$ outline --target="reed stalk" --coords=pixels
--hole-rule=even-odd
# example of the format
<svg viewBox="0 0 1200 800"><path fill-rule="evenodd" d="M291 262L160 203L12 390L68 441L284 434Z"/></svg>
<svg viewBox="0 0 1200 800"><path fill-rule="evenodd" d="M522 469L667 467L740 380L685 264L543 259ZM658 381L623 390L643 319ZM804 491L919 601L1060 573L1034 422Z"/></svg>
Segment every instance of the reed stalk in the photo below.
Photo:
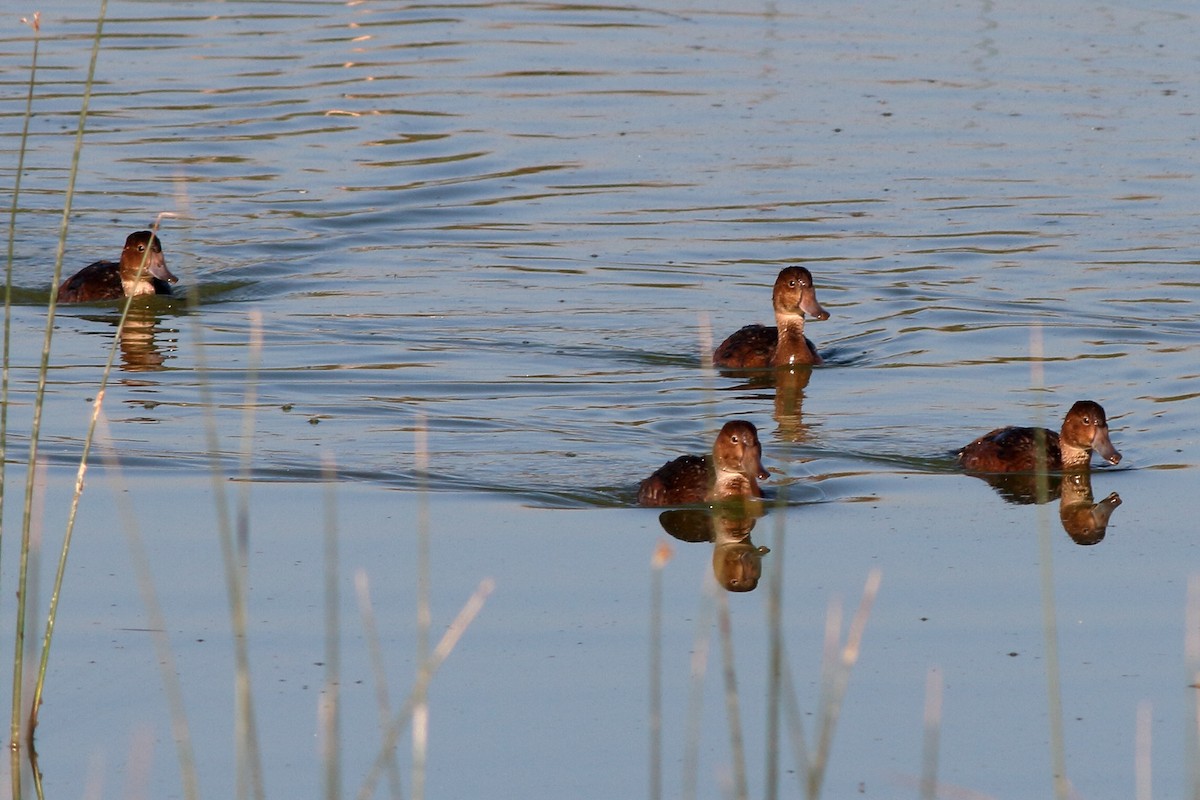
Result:
<svg viewBox="0 0 1200 800"><path fill-rule="evenodd" d="M937 668L930 668L927 673L924 719L923 756L923 767L920 787L922 800L937 800L937 777L938 759L942 714L942 703L943 683L941 673Z"/></svg>
<svg viewBox="0 0 1200 800"><path fill-rule="evenodd" d="M357 794L358 800L366 800L373 796L381 773L385 770L390 757L390 752L395 748L402 730L410 721L417 705L426 694L429 684L439 668L448 657L480 611L494 587L494 581L488 577L481 582L445 632L432 652L427 662L419 666L417 679L401 709L394 715L388 726L378 753Z"/></svg>
<svg viewBox="0 0 1200 800"><path fill-rule="evenodd" d="M30 26L33 32L33 39L28 90L18 151L18 160L12 195L5 276L3 350L0 360L0 541L3 537L3 517L6 479L5 468L7 461L7 413L9 402L9 377L10 359L12 282L17 214L19 206L20 189L27 147L37 71L38 53L40 41L40 11L29 18L22 18L22 22ZM11 749L10 771L13 776L13 797L19 796L19 773L21 765L18 748ZM31 474L34 470L34 463L31 459L26 466ZM14 702L14 720L20 706Z"/></svg>
<svg viewBox="0 0 1200 800"><path fill-rule="evenodd" d="M836 646L839 625L835 625L834 620L840 618L840 613L830 613L827 626L827 641L835 645L827 651L830 655L825 672L828 680L824 685L822 708L818 729L817 750L809 770L810 797L819 796L832 747L833 736L840 713L841 704L847 689L851 672L861 650L861 642L870 613L881 582L881 570L873 569L868 575L859 607L850 623L845 642L839 653Z"/></svg>
<svg viewBox="0 0 1200 800"><path fill-rule="evenodd" d="M779 776L781 692L781 682L783 666L782 602L785 529L786 487L780 489L777 500L772 551L773 555L767 586L767 628L769 637L768 654L767 715L765 780L765 800L777 800L779 791Z"/></svg>
<svg viewBox="0 0 1200 800"><path fill-rule="evenodd" d="M649 771L650 775L649 800L661 800L662 794L662 608L662 572L672 555L671 546L661 539L655 547L651 562L650 634L649 717L650 758Z"/></svg>
<svg viewBox="0 0 1200 800"><path fill-rule="evenodd" d="M1152 704L1148 701L1143 701L1138 704L1136 713L1135 730L1135 800L1152 800L1153 795L1152 786Z"/></svg>
<svg viewBox="0 0 1200 800"><path fill-rule="evenodd" d="M798 777L807 800L819 798L822 790L842 701L853 669L861 650L863 634L881 583L881 572L877 567L869 572L858 608L850 623L844 643L840 643L842 612L838 601L831 602L827 613L825 642L822 660L822 684L817 723L816 750L810 752L805 739L803 719L785 654L781 654L781 684L790 735L792 739Z"/></svg>
<svg viewBox="0 0 1200 800"><path fill-rule="evenodd" d="M61 276L65 245L92 88L94 81L107 5L107 0L101 0L79 115L60 227L37 382L33 407L24 502L20 559L17 593L18 605L15 622L10 744L14 754L21 745L23 661L33 494L38 445L45 395L57 297L57 289ZM20 769L12 769L13 798L20 798ZM31 717L35 717L40 697L36 697L31 707ZM28 735L33 737L32 723Z"/></svg>
<svg viewBox="0 0 1200 800"><path fill-rule="evenodd" d="M235 797L242 800L251 795L257 800L265 800L265 791L253 699L248 648L248 629L246 595L246 559L239 557L239 551L246 549L235 541L220 453L215 408L203 342L202 324L195 325L197 368L202 406L206 409L205 428L218 529L218 537L225 573L227 597L230 610L235 669ZM243 526L237 537L243 540L248 539L248 530ZM193 305L198 306L197 290L193 287L191 300ZM262 342L256 336L252 341ZM248 383L255 383L252 376Z"/></svg>
<svg viewBox="0 0 1200 800"><path fill-rule="evenodd" d="M1050 729L1049 743L1054 794L1058 800L1066 800L1072 794L1066 771L1065 744L1055 601L1052 535L1046 503L1049 499L1049 482L1044 441L1039 440L1037 448L1036 484L1039 555L1047 695L1047 713ZM1043 333L1039 324L1030 328L1030 346L1031 390L1041 392L1044 388L1044 354ZM1040 423L1037 427L1039 437L1043 436L1044 428Z"/></svg>
<svg viewBox="0 0 1200 800"><path fill-rule="evenodd" d="M154 586L153 571L147 555L129 493L120 489L125 486L120 461L109 431L106 416L101 411L98 424L102 441L108 445L101 448L101 456L116 488L114 492L121 518L121 527L125 533L136 580L147 615L147 627L151 634L167 703L172 733L176 748L184 797L188 800L200 800L199 782L194 752L183 697L183 690L177 670L164 615Z"/></svg>
<svg viewBox="0 0 1200 800"><path fill-rule="evenodd" d="M429 462L427 425L423 415L418 415L415 428L414 459L418 493L417 544L417 596L416 600L417 630L417 663L424 667L429 661L429 646L431 625L430 586L430 548L428 498L428 480ZM420 689L415 691L412 725L412 793L414 800L424 800L428 742L429 708L425 689L433 676L420 674L416 684Z"/></svg>
<svg viewBox="0 0 1200 800"><path fill-rule="evenodd" d="M392 714L383 651L370 595L369 578L365 570L359 568L355 575L355 586L362 623L375 683L376 705L379 716L379 725L381 733L385 732ZM399 800L403 797L402 783L395 751L389 752L389 761L386 768L392 800Z"/></svg>
<svg viewBox="0 0 1200 800"><path fill-rule="evenodd" d="M7 414L9 398L9 376L10 358L12 281L16 228L21 182L26 154L34 93L36 82L38 52L40 40L40 11L29 18L22 18L22 22L30 26L33 31L33 42L28 89L21 133L18 148L18 160L12 195L6 265L4 301L4 325L2 351L0 358L0 538L2 538L5 476L5 466L7 458Z"/></svg>
<svg viewBox="0 0 1200 800"><path fill-rule="evenodd" d="M327 800L337 800L341 795L340 754L340 641L339 553L337 538L336 474L332 461L327 457L323 466L325 485L324 565L325 619L325 688L321 702L322 734L322 758L325 781L325 795Z"/></svg>
<svg viewBox="0 0 1200 800"><path fill-rule="evenodd" d="M1042 593L1043 629L1046 663L1045 667L1047 687L1047 714L1050 727L1049 745L1051 758L1054 795L1059 800L1067 800L1072 794L1066 772L1063 718L1055 600L1054 595L1054 577L1051 532L1044 506L1040 506L1038 516L1040 569Z"/></svg>
<svg viewBox="0 0 1200 800"><path fill-rule="evenodd" d="M67 563L80 501L82 496L90 451L96 428L102 412L102 406L113 365L120 347L121 337L134 297L126 298L107 359L103 368L88 427L85 436L57 568L54 581L42 644L41 655L30 711L27 736L31 744L37 723L38 713L42 700L57 609L61 595ZM158 215L151 230L156 237L163 216L171 216L168 211ZM139 279L150 254L150 248L146 249L138 273Z"/></svg>
<svg viewBox="0 0 1200 800"><path fill-rule="evenodd" d="M711 616L713 608L711 593L718 590L716 581L705 581L709 591L704 595L701 611L697 616L696 630L691 659L690 682L682 764L682 782L681 799L686 800L695 800L697 792L698 766L703 704L703 684L707 669L708 654L710 643Z"/></svg>
<svg viewBox="0 0 1200 800"><path fill-rule="evenodd" d="M728 595L721 590L716 596L718 625L720 637L727 720L733 766L733 782L734 796L736 800L749 800L744 741L740 719L740 707L737 687L731 618L729 608Z"/></svg>
<svg viewBox="0 0 1200 800"><path fill-rule="evenodd" d="M1200 575L1194 574L1189 577L1187 585L1185 607L1184 641L1187 697L1191 708L1192 716L1187 738L1186 759L1190 782L1190 794L1193 800L1200 800L1200 702L1197 698L1197 693L1200 689Z"/></svg>

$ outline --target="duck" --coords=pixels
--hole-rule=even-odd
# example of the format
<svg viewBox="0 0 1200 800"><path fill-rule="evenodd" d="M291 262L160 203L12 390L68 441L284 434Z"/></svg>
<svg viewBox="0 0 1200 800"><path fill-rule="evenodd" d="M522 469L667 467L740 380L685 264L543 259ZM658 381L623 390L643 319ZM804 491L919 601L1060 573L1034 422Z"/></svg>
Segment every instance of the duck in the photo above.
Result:
<svg viewBox="0 0 1200 800"><path fill-rule="evenodd" d="M1041 470L1070 471L1089 471L1093 450L1111 464L1120 463L1121 455L1111 444L1105 410L1096 401L1082 400L1073 404L1067 413L1060 434L1044 428L1028 427L1009 427L996 429L976 439L957 452L958 463L966 470L976 472L1032 472Z"/></svg>
<svg viewBox="0 0 1200 800"><path fill-rule="evenodd" d="M637 496L638 503L643 506L655 507L713 502L744 498L759 498L764 495L757 481L770 477L761 462L762 449L755 425L743 419L726 422L716 438L710 456L685 455L668 462L640 483Z"/></svg>
<svg viewBox="0 0 1200 800"><path fill-rule="evenodd" d="M105 260L97 261L85 267L63 282L58 288L58 302L71 303L117 299L129 296L149 294L172 294L170 285L178 280L167 267L159 239L152 231L144 230L131 233L127 238L118 263Z"/></svg>
<svg viewBox="0 0 1200 800"><path fill-rule="evenodd" d="M773 287L772 298L776 323L775 327L756 324L745 326L725 339L714 351L713 362L716 367L728 369L763 369L776 367L821 365L823 361L815 346L804 334L805 314L821 321L828 319L830 314L817 301L811 272L806 267L788 266L780 272Z"/></svg>

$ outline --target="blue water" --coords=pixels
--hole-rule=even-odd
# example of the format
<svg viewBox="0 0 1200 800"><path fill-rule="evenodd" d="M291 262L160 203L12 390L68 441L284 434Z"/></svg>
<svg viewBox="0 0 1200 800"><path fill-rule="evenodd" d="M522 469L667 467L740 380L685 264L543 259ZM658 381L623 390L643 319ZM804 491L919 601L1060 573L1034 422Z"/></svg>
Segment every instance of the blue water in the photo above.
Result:
<svg viewBox="0 0 1200 800"><path fill-rule="evenodd" d="M418 504L429 503L435 636L482 577L496 578L496 593L433 684L428 795L638 795L648 791L649 558L662 533L656 512L629 508L637 481L669 458L706 449L724 420L744 416L760 428L775 506L753 530L768 575L755 593L731 597L752 796L764 795L768 587L781 567L788 658L803 709L816 714L825 606L836 595L852 608L872 567L884 576L832 750L826 797L917 793L925 672L936 665L946 681L939 779L992 796L1048 796L1052 790L1045 609L1055 619L1068 779L1087 798L1132 795L1136 705L1152 703L1154 788L1167 797L1186 791L1193 715L1183 638L1200 424L1194 191L1197 18L1192 13L1095 6L758 4L739 11L672 1L662 6L111 3L106 24L62 271L116 255L125 236L167 211L160 235L181 296L141 305L119 352L105 407L124 476L93 463L71 559L38 745L48 791L74 794L95 782L178 796L180 783L147 627L111 486L128 493L147 543L190 714L205 796L229 796L234 785L231 635L209 465L251 496L249 631L268 797L312 793L323 668L323 470L335 473L341 551L345 786L354 793L378 742L373 680L352 591L354 569L366 569L377 605L394 705L412 684ZM72 1L46 14L16 236L9 460L24 461L56 242L96 7ZM984 482L954 473L950 451L998 424L1057 424L1072 402L1085 397L1104 405L1122 464L1094 471L1095 500L1117 491L1122 500L1100 542L1080 547L1060 524L1057 505L1011 504ZM91 406L116 325L112 306L58 308L43 436L47 550L56 551ZM778 389L707 371L701 354L744 323L768 321L773 277L788 263L808 265L830 318L808 328L828 364ZM680 793L695 631L712 636L711 547L678 541L664 576L664 720L666 793ZM12 186L32 48L27 29L14 25L0 35L0 170ZM721 796L733 768L714 638L707 671L698 778L702 797ZM12 592L18 508L9 503L3 577ZM428 429L429 492L414 459L417 429ZM19 496L24 474L10 464L8 496Z"/></svg>

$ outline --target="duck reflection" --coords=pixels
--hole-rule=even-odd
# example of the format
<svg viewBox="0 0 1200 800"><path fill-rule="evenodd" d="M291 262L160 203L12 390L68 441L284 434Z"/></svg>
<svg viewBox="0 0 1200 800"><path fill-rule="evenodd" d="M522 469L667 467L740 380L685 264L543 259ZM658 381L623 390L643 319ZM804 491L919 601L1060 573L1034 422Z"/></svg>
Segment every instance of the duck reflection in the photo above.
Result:
<svg viewBox="0 0 1200 800"><path fill-rule="evenodd" d="M677 539L688 542L713 542L712 565L713 573L719 585L731 592L749 592L757 588L762 572L762 557L771 551L766 546L755 546L750 536L758 518L766 512L760 505L738 504L719 504L709 509L675 509L662 512L658 518L665 531Z"/></svg>
<svg viewBox="0 0 1200 800"><path fill-rule="evenodd" d="M1014 504L1042 504L1058 498L1060 519L1064 530L1073 541L1080 545L1095 545L1104 539L1111 515L1122 502L1118 493L1113 492L1098 502L1094 502L1090 472L1052 473L989 473L967 472L972 476L983 480L992 486L1005 501Z"/></svg>
<svg viewBox="0 0 1200 800"><path fill-rule="evenodd" d="M1122 501L1118 493L1112 492L1100 502L1094 502L1090 478L1088 473L1074 473L1064 477L1061 485L1060 520L1066 533L1079 545L1093 545L1099 543L1105 536L1110 517Z"/></svg>
<svg viewBox="0 0 1200 800"><path fill-rule="evenodd" d="M748 392L750 398L765 400L773 390L774 418L777 424L777 435L780 440L795 443L802 443L808 438L810 430L803 420L803 407L805 392L813 373L811 366L786 366L770 370L748 371L721 370L724 376L743 378L742 382L726 388L729 392Z"/></svg>
<svg viewBox="0 0 1200 800"><path fill-rule="evenodd" d="M162 327L159 311L152 304L139 304L136 300L129 310L124 326L120 330L119 348L121 357L121 370L128 372L150 372L164 369L164 364L175 348L173 339L167 347L160 344L159 337L165 334L173 334L178 331ZM99 322L103 322L115 328L120 324L120 313L84 317Z"/></svg>
<svg viewBox="0 0 1200 800"><path fill-rule="evenodd" d="M162 370L167 356L165 350L159 346L157 335L165 331L159 326L160 320L158 314L149 306L131 307L120 335L120 349L123 369L127 371L140 372Z"/></svg>
<svg viewBox="0 0 1200 800"><path fill-rule="evenodd" d="M782 440L794 443L801 443L808 438L809 428L803 421L803 403L807 386L812 375L812 369L805 367L793 367L774 370L775 386L774 417L777 423L777 433Z"/></svg>

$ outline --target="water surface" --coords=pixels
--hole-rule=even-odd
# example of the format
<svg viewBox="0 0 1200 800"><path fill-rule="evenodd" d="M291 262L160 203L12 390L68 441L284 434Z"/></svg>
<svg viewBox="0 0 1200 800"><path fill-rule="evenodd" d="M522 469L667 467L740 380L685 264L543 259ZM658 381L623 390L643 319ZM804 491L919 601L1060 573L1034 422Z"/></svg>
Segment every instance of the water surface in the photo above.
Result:
<svg viewBox="0 0 1200 800"><path fill-rule="evenodd" d="M832 753L827 796L896 796L919 776L925 671L939 667L946 683L940 778L997 797L1051 792L1043 575L1052 576L1068 777L1085 797L1130 795L1137 704L1152 704L1155 787L1169 796L1185 791L1191 695L1183 645L1185 588L1194 566L1197 291L1194 209L1196 17L1123 7L967 4L757 5L738 12L703 3L636 6L111 2L105 28L63 270L117 255L124 236L164 212L163 247L185 293L145 304L123 341L106 406L125 478L94 466L69 572L38 749L49 790L77 794L97 759L107 787L142 781L151 794L178 794L179 781L152 652L110 486L129 494L151 553L193 725L205 795L232 793L232 657L204 420L215 414L222 469L238 472L247 402L253 406L250 487L251 644L269 795L311 792L322 669L322 465L336 470L343 587L345 782L354 792L378 741L372 677L352 592L355 568L370 575L397 704L412 680L416 516L429 502L435 627L439 631L482 577L495 577L498 589L434 686L429 787L432 796L646 793L649 557L663 534L656 512L629 508L637 481L670 457L704 450L724 420L742 416L758 424L777 497L752 534L783 573L784 635L802 706L815 711L825 604L834 594L853 604L870 568L884 579ZM46 15L17 231L10 453L25 455L54 248L96 9L73 2ZM1079 398L1103 403L1123 462L1092 475L1095 500L1117 491L1122 500L1100 541L1081 547L1060 524L1058 503L1018 504L951 467L950 451L1000 423L1056 424ZM56 541L117 312L93 305L58 309L44 435L47 539ZM829 363L776 388L705 370L702 353L744 323L769 320L773 276L786 264L807 264L831 318L808 329ZM691 651L712 631L711 546L678 541L665 576L665 775L671 795L683 784ZM752 794L763 795L767 677L766 580L756 592L730 597ZM31 43L17 26L0 38L4 174L13 181ZM712 648L698 770L702 796L721 796L733 761ZM417 428L428 428L430 491L423 494L414 452Z"/></svg>

